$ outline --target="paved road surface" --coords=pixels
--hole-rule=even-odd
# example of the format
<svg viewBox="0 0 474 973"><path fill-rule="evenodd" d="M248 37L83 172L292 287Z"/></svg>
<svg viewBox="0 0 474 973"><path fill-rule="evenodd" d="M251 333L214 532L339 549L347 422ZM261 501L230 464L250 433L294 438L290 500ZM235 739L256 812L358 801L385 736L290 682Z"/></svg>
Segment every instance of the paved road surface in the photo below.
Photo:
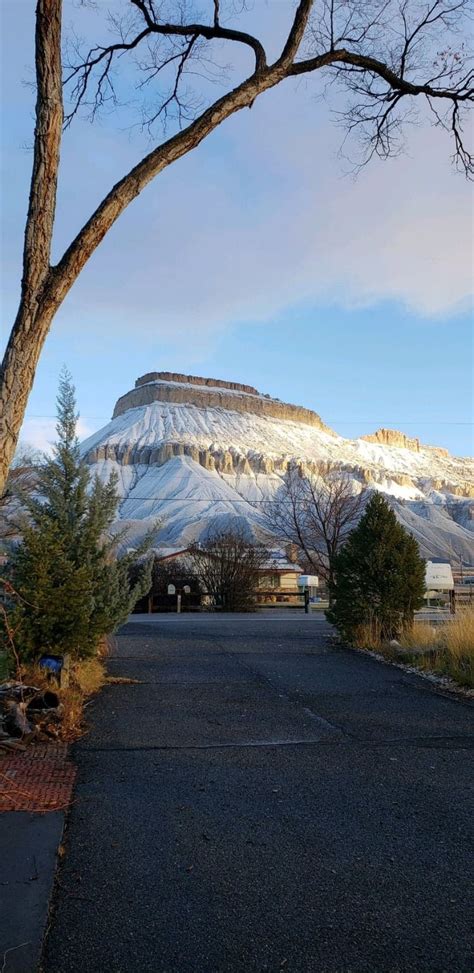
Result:
<svg viewBox="0 0 474 973"><path fill-rule="evenodd" d="M332 645L330 628L317 616L283 614L278 616L135 616L119 635L109 672L141 680L137 685L109 685L90 709L92 731L74 748L80 775L44 960L44 973L252 973L472 973L474 962L469 946L471 816L468 795L473 725L470 705L441 695L421 678Z"/></svg>

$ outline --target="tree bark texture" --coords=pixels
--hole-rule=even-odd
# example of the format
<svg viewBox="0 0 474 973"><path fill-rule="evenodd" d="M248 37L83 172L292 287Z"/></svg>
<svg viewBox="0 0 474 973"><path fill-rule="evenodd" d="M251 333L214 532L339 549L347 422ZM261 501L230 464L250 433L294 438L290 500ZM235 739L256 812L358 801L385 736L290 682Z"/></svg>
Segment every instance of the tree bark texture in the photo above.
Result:
<svg viewBox="0 0 474 973"><path fill-rule="evenodd" d="M36 16L35 59L36 63L37 93L33 167L24 243L20 306L5 354L0 375L0 495L3 491L7 474L16 446L37 364L56 306L46 297L47 285L50 274L50 256L55 214L57 185L63 116L61 50L61 0L38 0Z"/></svg>

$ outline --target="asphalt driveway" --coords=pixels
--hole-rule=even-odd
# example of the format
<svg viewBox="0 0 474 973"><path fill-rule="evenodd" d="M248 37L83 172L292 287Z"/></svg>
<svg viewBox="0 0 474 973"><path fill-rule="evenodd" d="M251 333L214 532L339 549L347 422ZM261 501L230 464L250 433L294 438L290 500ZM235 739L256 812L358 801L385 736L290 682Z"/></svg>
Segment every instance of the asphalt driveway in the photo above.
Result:
<svg viewBox="0 0 474 973"><path fill-rule="evenodd" d="M330 628L318 616L136 616L121 632L109 667L111 675L135 678L137 683L107 686L90 708L91 732L74 748L79 770L75 802L71 810L43 964L44 973L247 973L251 971L318 973L473 973L474 960L470 947L470 907L472 892L472 709L469 703L446 697L421 678L332 645Z"/></svg>

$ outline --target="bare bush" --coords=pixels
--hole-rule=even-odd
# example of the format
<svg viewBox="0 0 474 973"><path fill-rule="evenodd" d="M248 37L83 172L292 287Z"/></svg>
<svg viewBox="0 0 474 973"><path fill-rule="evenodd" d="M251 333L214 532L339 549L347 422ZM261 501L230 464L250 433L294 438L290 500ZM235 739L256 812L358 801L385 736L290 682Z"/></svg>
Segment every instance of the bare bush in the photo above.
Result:
<svg viewBox="0 0 474 973"><path fill-rule="evenodd" d="M305 472L296 465L290 467L275 498L262 504L263 521L268 530L282 542L286 542L296 546L300 563L306 569L322 578L330 588L333 578L333 567L335 556L357 522L363 510L367 497L367 491L361 488L358 492L354 489L353 481L346 473L328 463L318 463L312 471Z"/></svg>
<svg viewBox="0 0 474 973"><path fill-rule="evenodd" d="M203 589L210 597L215 607L228 611L250 611L255 609L255 595L261 571L269 558L269 552L263 545L250 542L242 532L226 530L212 533L207 540L202 543L192 545L189 552L194 572L200 582Z"/></svg>
<svg viewBox="0 0 474 973"><path fill-rule="evenodd" d="M17 539L21 536L22 524L25 513L22 498L31 496L37 488L38 476L45 459L45 454L28 444L20 444L16 452L6 480L4 492L0 497L0 543Z"/></svg>

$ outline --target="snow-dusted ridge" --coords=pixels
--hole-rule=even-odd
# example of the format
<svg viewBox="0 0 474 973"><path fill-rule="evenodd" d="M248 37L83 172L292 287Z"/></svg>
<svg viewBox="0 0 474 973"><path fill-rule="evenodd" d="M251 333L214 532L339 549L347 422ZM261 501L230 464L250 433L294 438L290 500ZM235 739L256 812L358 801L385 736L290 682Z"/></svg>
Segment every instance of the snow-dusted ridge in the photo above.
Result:
<svg viewBox="0 0 474 973"><path fill-rule="evenodd" d="M158 372L149 374L137 380L135 387L119 399L115 407L113 417L115 418L130 409L151 404L155 402L171 402L175 404L195 405L199 408L217 408L281 419L291 419L332 433L331 429L324 424L320 416L312 410L286 403L259 393L253 387L214 379L204 379L194 376L186 376L179 373Z"/></svg>
<svg viewBox="0 0 474 973"><path fill-rule="evenodd" d="M218 393L222 391L223 386L213 385L208 385L204 386L193 383L195 382L165 381L162 379L154 379L146 382L142 382L136 387L141 388L145 386L153 386L172 385L173 387L191 389L202 391L203 388L210 392ZM266 395L262 395L256 391L248 392L250 391L225 387L226 394L234 396L243 396L248 399L263 398L267 399L273 402L279 402L282 400Z"/></svg>
<svg viewBox="0 0 474 973"><path fill-rule="evenodd" d="M223 381L169 373L153 373L138 380L136 387L118 400L112 421L82 443L82 450L93 470L103 477L114 468L119 475L122 520L128 521L137 540L152 519L161 518L160 542L178 547L203 534L215 522L223 523L234 517L258 531L258 501L276 495L289 462L296 462L309 467L322 460L342 466L358 484L369 484L393 497L398 515L418 539L425 555L446 556L448 551L474 562L474 513L471 498L474 494L474 461L451 456L444 450L422 446L398 433L382 430L373 437L348 440L329 429L316 413L263 396L249 386L230 386ZM412 447L387 444L386 440L412 443Z"/></svg>

